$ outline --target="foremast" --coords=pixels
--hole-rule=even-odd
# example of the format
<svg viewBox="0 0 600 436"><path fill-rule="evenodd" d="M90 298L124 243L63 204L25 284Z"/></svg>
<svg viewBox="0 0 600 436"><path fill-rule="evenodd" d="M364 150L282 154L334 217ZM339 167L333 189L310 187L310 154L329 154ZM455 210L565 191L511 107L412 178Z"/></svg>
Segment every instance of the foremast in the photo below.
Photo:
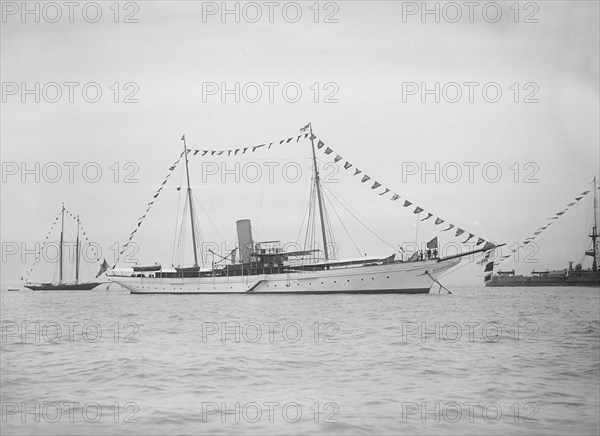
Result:
<svg viewBox="0 0 600 436"><path fill-rule="evenodd" d="M192 242L194 258L194 267L198 267L198 259L196 243L196 232L194 220L192 192L190 182L188 163L188 156L185 138L185 135L182 135L182 140L184 144L184 152L185 164L187 183L187 195L189 203L190 218L191 226L192 238Z"/></svg>
<svg viewBox="0 0 600 436"><path fill-rule="evenodd" d="M319 172L316 157L314 139L315 138L312 132L312 124L309 122L310 141L311 139L314 174L314 181L316 189L320 220L324 254L325 260L329 260L327 240L326 231L324 220L323 202L321 192Z"/></svg>

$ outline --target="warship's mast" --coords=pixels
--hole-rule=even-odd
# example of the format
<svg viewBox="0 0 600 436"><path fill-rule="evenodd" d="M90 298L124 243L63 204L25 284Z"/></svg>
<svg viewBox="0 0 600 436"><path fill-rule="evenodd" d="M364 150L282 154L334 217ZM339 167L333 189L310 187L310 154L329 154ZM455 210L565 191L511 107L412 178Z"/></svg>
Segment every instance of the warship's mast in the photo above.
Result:
<svg viewBox="0 0 600 436"><path fill-rule="evenodd" d="M79 214L77 217L77 229L76 250L76 259L75 280L75 284L79 283L80 258L80 248L79 250L80 242L79 234L80 230L80 223Z"/></svg>
<svg viewBox="0 0 600 436"><path fill-rule="evenodd" d="M324 216L322 199L320 187L320 181L318 167L315 152L314 138L312 132L312 125L313 124L309 123L310 135L312 147L313 162L314 172L314 177L319 208L320 220L325 260L329 260L328 251L326 232L324 221Z"/></svg>
<svg viewBox="0 0 600 436"><path fill-rule="evenodd" d="M597 197L597 185L596 178L595 176L592 183L593 185L593 191L594 195L593 199L594 217L594 223L592 229L591 234L589 235L592 240L592 251L593 259L592 270L595 271L597 270L597 260L596 239L599 237L597 229L598 224L597 219L598 208Z"/></svg>
<svg viewBox="0 0 600 436"><path fill-rule="evenodd" d="M187 194L189 202L190 218L191 224L192 238L192 242L194 257L194 266L198 266L198 260L196 242L196 234L194 221L193 214L193 208L192 191L190 185L187 150L185 139L185 135L183 135L182 139L184 143L184 152L185 164L187 180Z"/></svg>
<svg viewBox="0 0 600 436"><path fill-rule="evenodd" d="M59 258L59 283L62 284L63 282L63 254L64 232L64 213L65 209L64 207L64 203L62 203L61 218L61 231L60 235Z"/></svg>

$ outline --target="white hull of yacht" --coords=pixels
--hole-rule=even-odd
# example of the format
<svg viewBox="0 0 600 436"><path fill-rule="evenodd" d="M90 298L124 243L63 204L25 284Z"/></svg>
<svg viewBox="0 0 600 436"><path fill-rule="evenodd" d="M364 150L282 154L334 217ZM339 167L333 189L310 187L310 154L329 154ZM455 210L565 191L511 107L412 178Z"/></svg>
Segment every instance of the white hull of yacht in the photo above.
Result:
<svg viewBox="0 0 600 436"><path fill-rule="evenodd" d="M171 277L167 278L153 277L138 277L112 274L108 276L109 280L119 284L135 294L217 294L242 293L428 293L435 280L444 272L460 263L460 258L439 261L431 260L416 262L407 262L314 271L296 271L287 273L221 277L203 277L193 278Z"/></svg>

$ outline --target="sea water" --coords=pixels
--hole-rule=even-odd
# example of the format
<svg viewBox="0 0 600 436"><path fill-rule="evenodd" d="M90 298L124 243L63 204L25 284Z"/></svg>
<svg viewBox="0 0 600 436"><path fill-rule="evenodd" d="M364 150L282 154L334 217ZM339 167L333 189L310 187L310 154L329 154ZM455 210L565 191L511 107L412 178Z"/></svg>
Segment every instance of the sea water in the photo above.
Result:
<svg viewBox="0 0 600 436"><path fill-rule="evenodd" d="M103 285L90 292L1 292L1 374L2 434L514 434L598 434L600 382L599 288L508 288L454 287L453 294L399 295L132 295L114 286Z"/></svg>

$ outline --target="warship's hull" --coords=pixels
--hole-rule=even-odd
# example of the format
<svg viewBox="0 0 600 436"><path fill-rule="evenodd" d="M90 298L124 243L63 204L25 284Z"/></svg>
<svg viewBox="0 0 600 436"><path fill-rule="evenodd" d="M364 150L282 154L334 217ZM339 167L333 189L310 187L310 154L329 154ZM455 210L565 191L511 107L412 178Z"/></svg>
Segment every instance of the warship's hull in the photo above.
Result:
<svg viewBox="0 0 600 436"><path fill-rule="evenodd" d="M88 283L68 284L29 284L23 286L34 291L88 291L93 289L102 283L100 282L86 282Z"/></svg>
<svg viewBox="0 0 600 436"><path fill-rule="evenodd" d="M521 275L509 276L494 275L486 284L486 287L530 287L553 286L600 286L600 271L584 270L572 270L570 271L565 271L564 275L550 276L525 276Z"/></svg>
<svg viewBox="0 0 600 436"><path fill-rule="evenodd" d="M135 294L186 294L275 293L279 294L300 293L357 293L361 294L378 293L396 293L409 294L428 293L433 283L441 274L459 263L460 259L430 260L416 262L396 262L387 264L309 271L296 270L284 273L219 277L175 277L135 276L108 274L109 280L116 282Z"/></svg>

